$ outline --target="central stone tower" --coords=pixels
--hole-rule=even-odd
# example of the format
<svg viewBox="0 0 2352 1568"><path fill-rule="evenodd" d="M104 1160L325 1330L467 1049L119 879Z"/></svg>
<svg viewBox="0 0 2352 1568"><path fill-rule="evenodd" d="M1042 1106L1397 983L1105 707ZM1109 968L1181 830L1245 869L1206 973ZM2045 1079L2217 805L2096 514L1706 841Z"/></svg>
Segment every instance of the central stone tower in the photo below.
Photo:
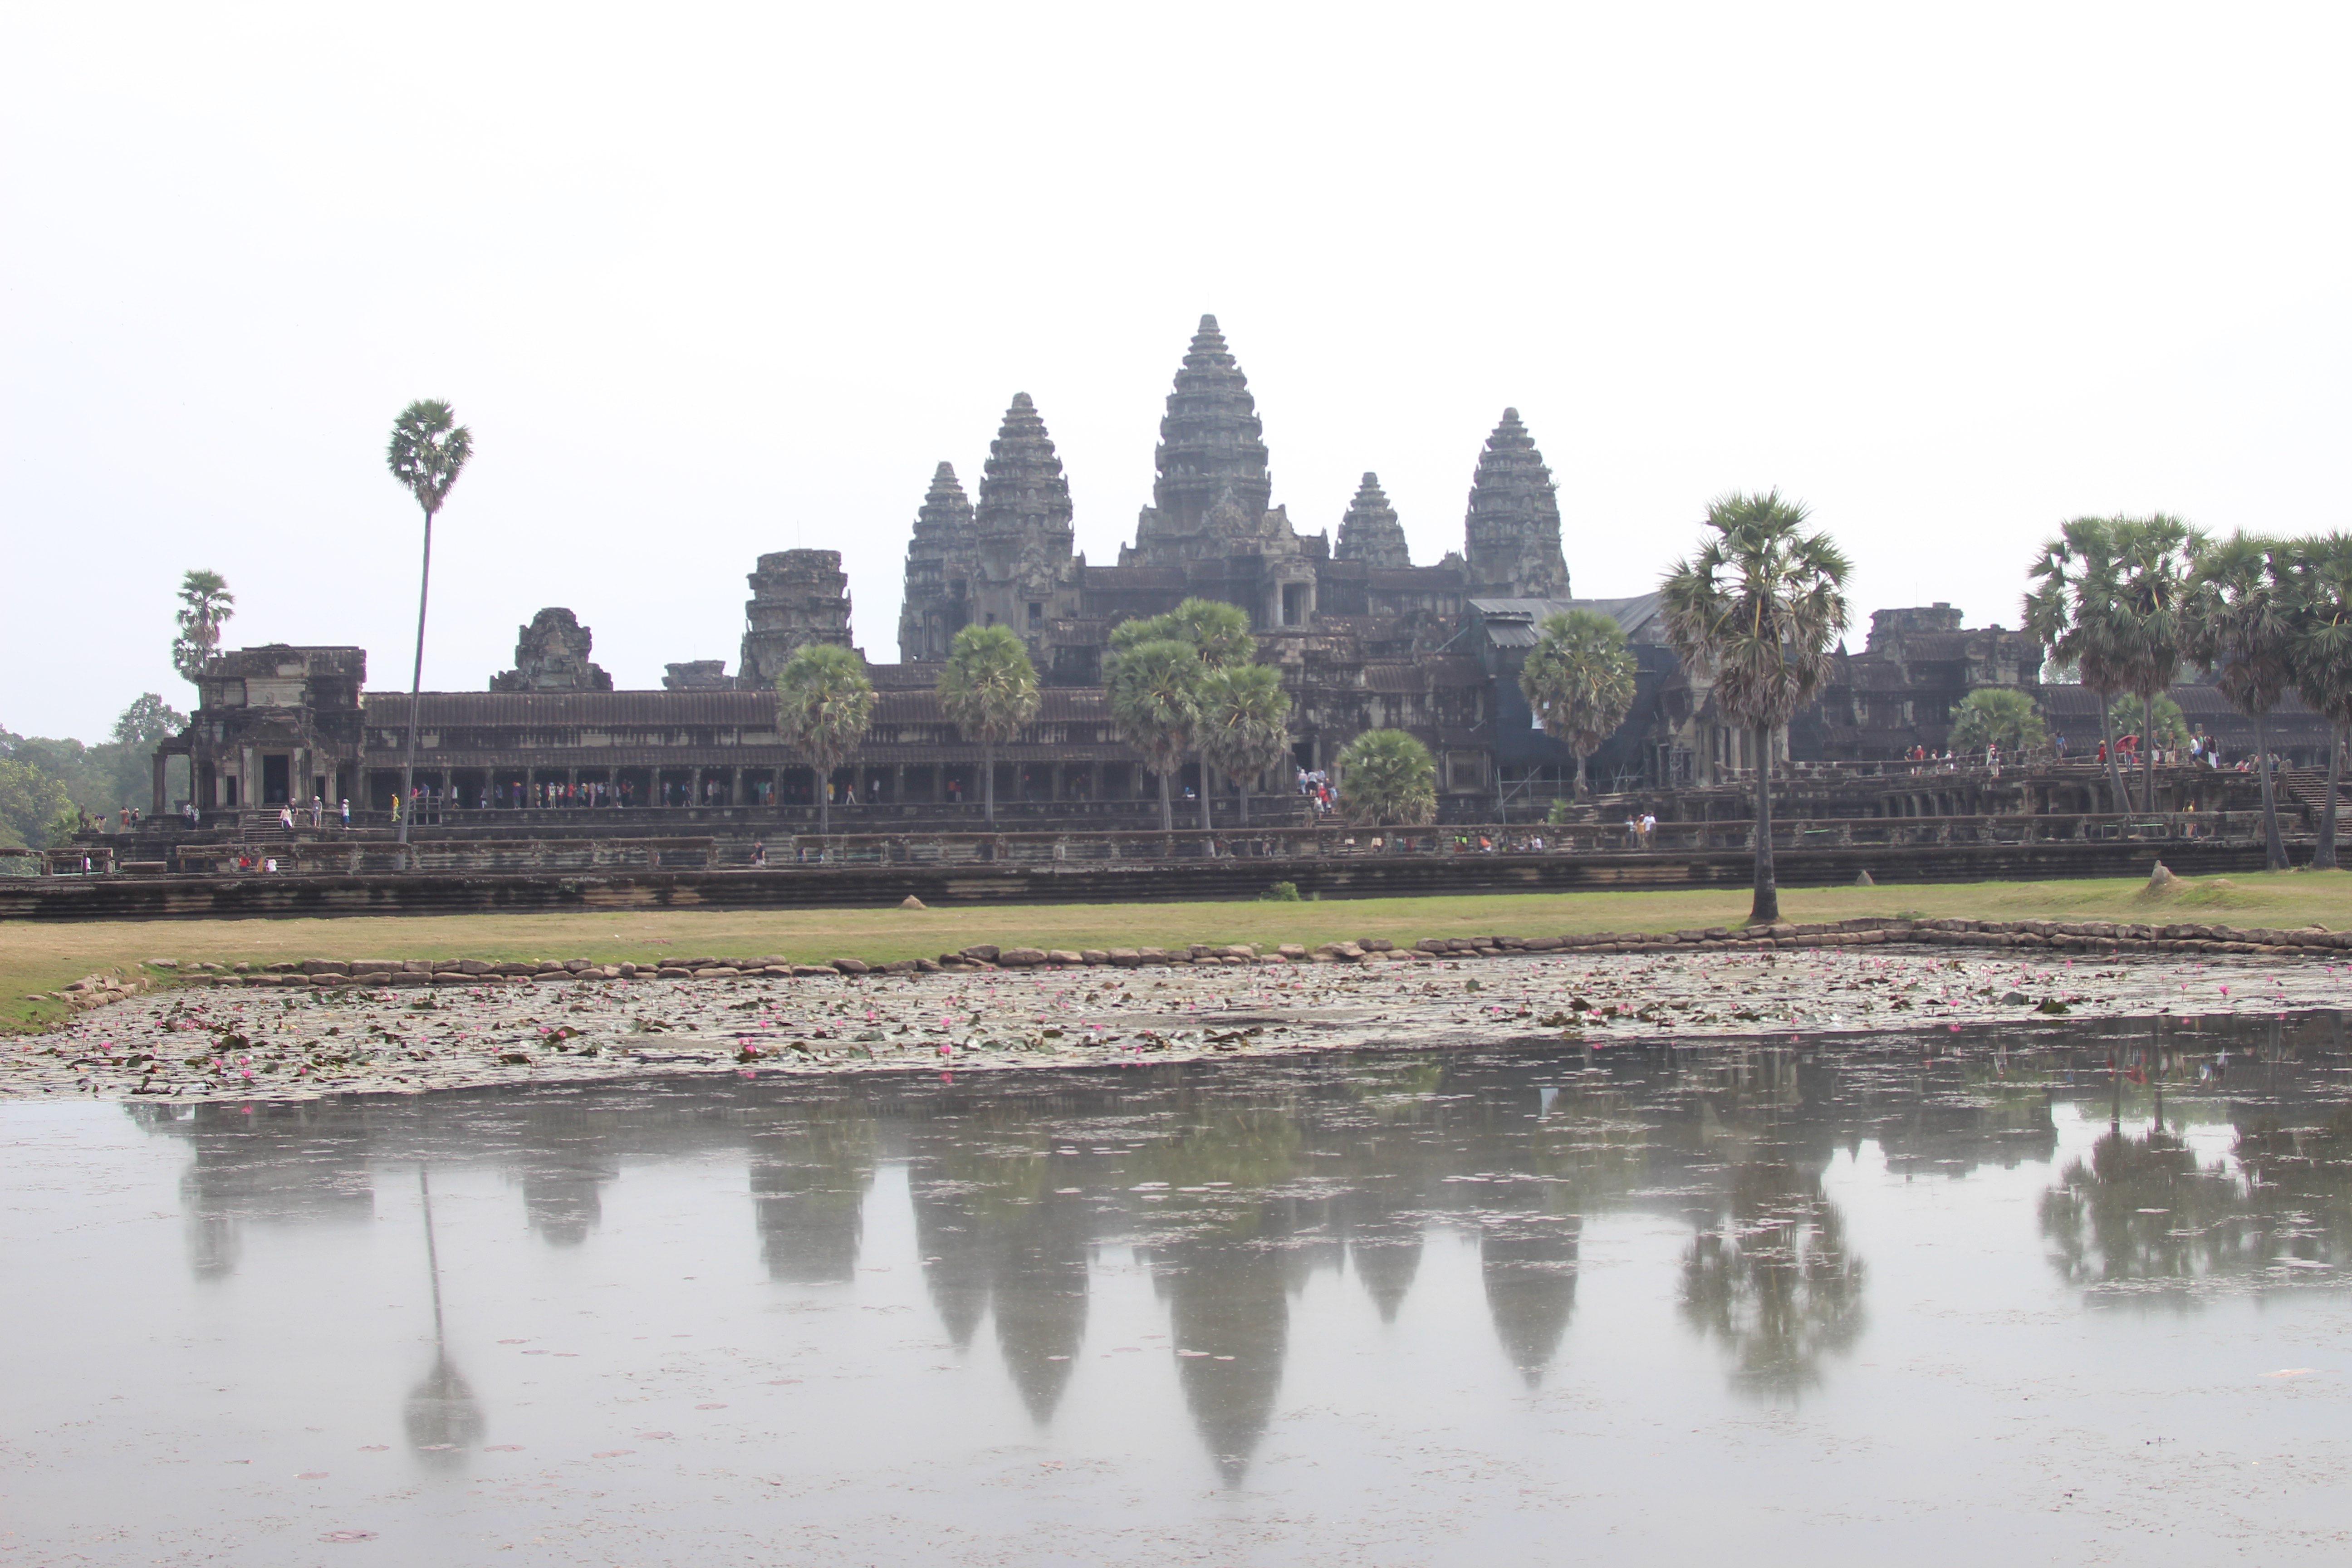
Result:
<svg viewBox="0 0 2352 1568"><path fill-rule="evenodd" d="M1259 629L1306 626L1316 611L1315 567L1282 508L1272 506L1267 449L1253 397L1213 315L1203 315L1175 378L1160 426L1152 504L1139 515L1135 546L1121 548L1119 565L1181 570L1188 592L1244 607ZM1318 552L1328 547L1318 535Z"/></svg>
<svg viewBox="0 0 2352 1568"><path fill-rule="evenodd" d="M1136 554L1143 564L1166 565L1224 552L1234 536L1264 537L1271 501L1269 456L1252 395L1213 315L1203 315L1174 381L1160 431L1152 505L1139 518Z"/></svg>
<svg viewBox="0 0 2352 1568"><path fill-rule="evenodd" d="M1552 478L1516 408L1507 408L1478 459L1465 521L1467 594L1475 597L1568 598L1569 576L1562 553L1560 516Z"/></svg>

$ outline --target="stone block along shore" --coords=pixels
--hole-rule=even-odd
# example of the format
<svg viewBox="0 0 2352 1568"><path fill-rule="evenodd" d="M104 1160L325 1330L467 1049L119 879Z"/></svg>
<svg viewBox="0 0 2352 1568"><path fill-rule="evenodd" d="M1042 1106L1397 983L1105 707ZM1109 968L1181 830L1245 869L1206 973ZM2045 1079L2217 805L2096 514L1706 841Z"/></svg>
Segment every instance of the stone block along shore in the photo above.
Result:
<svg viewBox="0 0 2352 1568"><path fill-rule="evenodd" d="M286 1100L332 1095L718 1072L745 1074L1055 1068L1337 1049L1832 1035L2086 1016L2197 1016L2341 1006L2352 996L2352 933L2187 924L1863 921L1830 924L1538 937L1431 938L1408 948L1376 940L1298 946L1066 951L978 944L935 959L796 964L768 957L702 957L656 963L310 961L246 972L152 963L138 976L92 976L65 992L85 1008L59 1030L1 1046L0 1097Z"/></svg>

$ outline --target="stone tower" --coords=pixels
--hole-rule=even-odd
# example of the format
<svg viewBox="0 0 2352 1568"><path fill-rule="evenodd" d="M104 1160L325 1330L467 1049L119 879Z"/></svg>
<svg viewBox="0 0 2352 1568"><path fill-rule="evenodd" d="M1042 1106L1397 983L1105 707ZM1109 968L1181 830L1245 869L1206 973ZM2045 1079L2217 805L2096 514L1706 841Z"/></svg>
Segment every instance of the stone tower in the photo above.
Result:
<svg viewBox="0 0 2352 1568"><path fill-rule="evenodd" d="M1203 316L1176 376L1160 426L1152 506L1141 512L1134 551L1122 552L1122 564L1170 565L1233 553L1236 545L1254 552L1283 540L1297 547L1285 515L1270 508L1269 457L1252 395L1213 314Z"/></svg>
<svg viewBox="0 0 2352 1568"><path fill-rule="evenodd" d="M898 637L901 660L912 662L944 659L954 635L970 620L973 582L979 576L978 537L971 506L950 463L940 462L918 515L907 554L902 613Z"/></svg>
<svg viewBox="0 0 2352 1568"><path fill-rule="evenodd" d="M972 518L977 567L970 620L1012 626L1032 644L1032 657L1044 662L1042 639L1050 622L1076 615L1081 561L1074 555L1074 507L1062 466L1045 424L1027 393L1013 397L985 463Z"/></svg>
<svg viewBox="0 0 2352 1568"><path fill-rule="evenodd" d="M514 668L492 677L488 689L495 692L547 692L608 691L614 689L614 679L603 668L589 661L593 641L591 629L580 624L574 612L562 606L539 610L529 626L519 627Z"/></svg>
<svg viewBox="0 0 2352 1568"><path fill-rule="evenodd" d="M1375 473L1364 473L1360 487L1342 520L1338 531L1334 558L1339 561L1360 561L1376 568L1408 568L1411 564L1408 543L1397 514L1381 488Z"/></svg>
<svg viewBox="0 0 2352 1568"><path fill-rule="evenodd" d="M1556 485L1516 408L1507 408L1480 456L1469 498L1465 531L1468 595L1482 597L1567 598L1570 591L1562 550Z"/></svg>
<svg viewBox="0 0 2352 1568"><path fill-rule="evenodd" d="M851 602L839 551L797 549L760 555L755 570L746 577L753 595L745 607L746 623L736 684L746 689L767 689L795 649L813 642L849 647Z"/></svg>

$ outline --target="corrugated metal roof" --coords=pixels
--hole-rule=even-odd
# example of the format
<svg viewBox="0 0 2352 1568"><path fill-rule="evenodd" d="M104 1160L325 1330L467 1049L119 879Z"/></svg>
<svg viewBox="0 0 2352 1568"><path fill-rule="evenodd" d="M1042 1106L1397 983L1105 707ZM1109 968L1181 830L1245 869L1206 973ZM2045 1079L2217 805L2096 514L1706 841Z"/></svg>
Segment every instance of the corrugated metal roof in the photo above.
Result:
<svg viewBox="0 0 2352 1568"><path fill-rule="evenodd" d="M1659 615L1663 595L1654 592L1625 598L1600 599L1472 598L1467 603L1486 620L1489 637L1498 646L1532 646L1533 637L1527 643L1507 642L1496 635L1521 623L1538 626L1549 616L1580 610L1609 615L1629 637Z"/></svg>

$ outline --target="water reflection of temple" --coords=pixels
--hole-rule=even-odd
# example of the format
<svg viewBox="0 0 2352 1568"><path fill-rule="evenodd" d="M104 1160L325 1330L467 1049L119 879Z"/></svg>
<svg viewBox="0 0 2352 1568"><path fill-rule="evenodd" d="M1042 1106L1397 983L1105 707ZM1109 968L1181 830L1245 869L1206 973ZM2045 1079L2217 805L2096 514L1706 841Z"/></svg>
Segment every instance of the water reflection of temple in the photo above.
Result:
<svg viewBox="0 0 2352 1568"><path fill-rule="evenodd" d="M2105 1025L2032 1051L2002 1037L1862 1043L1843 1051L1767 1045L1320 1058L980 1080L719 1080L522 1095L492 1092L297 1106L131 1110L154 1134L185 1140L189 1265L205 1278L234 1272L245 1227L357 1224L373 1217L376 1172L429 1160L436 1172L493 1168L515 1184L529 1227L551 1246L593 1242L605 1185L643 1164L740 1160L753 1221L745 1242L780 1285L833 1289L856 1279L881 1171L903 1170L909 1231L930 1310L953 1345L1000 1358L1027 1422L1050 1428L1076 1384L1104 1247L1132 1248L1163 1311L1181 1405L1221 1476L1240 1481L1275 1424L1302 1289L1335 1279L1382 1325L1410 1311L1433 1234L1471 1241L1497 1372L1531 1390L1575 1362L1579 1266L1596 1217L1638 1212L1688 1226L1675 1299L1663 1305L1721 1354L1733 1386L1779 1399L1815 1384L1863 1330L1869 1281L1825 1176L1867 1142L1897 1177L1940 1178L2054 1158L2053 1101L2074 1100L2116 1129L2057 1177L2042 1215L2056 1268L2084 1287L2230 1274L2268 1287L2279 1258L2352 1262L2352 1123L2328 1075L2339 1049L2334 1020L2168 1026L2160 1043ZM2177 1123L2148 1131L2157 1087L2200 1088L2198 1117L2231 1123L2234 1152L2220 1165L2189 1150ZM2200 1077L2224 1046L2235 1053L2225 1087Z"/></svg>

